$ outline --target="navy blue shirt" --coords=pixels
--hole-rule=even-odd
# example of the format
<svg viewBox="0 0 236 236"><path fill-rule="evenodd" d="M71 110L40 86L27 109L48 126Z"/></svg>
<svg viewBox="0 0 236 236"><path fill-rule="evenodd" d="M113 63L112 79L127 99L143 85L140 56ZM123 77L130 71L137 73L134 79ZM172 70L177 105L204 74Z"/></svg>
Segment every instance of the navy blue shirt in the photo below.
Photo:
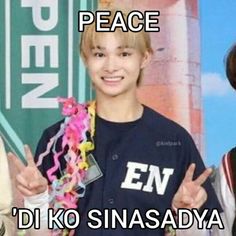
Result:
<svg viewBox="0 0 236 236"><path fill-rule="evenodd" d="M131 229L124 229L118 224L116 229L90 229L87 225L88 221L92 222L87 216L88 211L92 209L116 209L121 214L123 209L127 209L128 215L128 219L130 219L134 210L138 208L145 222L145 213L150 209L157 209L162 217L166 210L171 208L172 199L183 179L186 171L191 163L196 163L195 177L200 175L205 169L203 162L191 137L182 127L149 108L144 106L144 111L142 117L136 121L123 123L117 123L108 121L96 116L95 148L93 154L103 174L101 178L87 185L85 196L79 200L79 205L78 210L81 217L81 222L76 231L76 235L97 236L141 236L164 235L164 229L141 229L138 224ZM61 122L59 122L45 130L40 140L36 153L36 161L40 153L44 152L49 139L56 134L60 127ZM216 208L222 211L209 179L203 185L208 195L208 199L202 208L214 209ZM53 158L49 156L45 158L43 164L39 167L44 176L47 177L46 172L53 164ZM65 161L62 157L62 166L65 166ZM102 222L105 219L101 217Z"/></svg>

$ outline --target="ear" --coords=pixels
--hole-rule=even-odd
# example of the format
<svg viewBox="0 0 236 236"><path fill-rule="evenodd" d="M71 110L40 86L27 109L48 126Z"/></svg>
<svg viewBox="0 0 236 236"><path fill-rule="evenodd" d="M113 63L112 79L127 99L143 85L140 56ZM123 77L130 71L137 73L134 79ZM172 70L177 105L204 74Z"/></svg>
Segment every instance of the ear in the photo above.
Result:
<svg viewBox="0 0 236 236"><path fill-rule="evenodd" d="M81 52L80 56L86 68L87 68L87 60L85 56L85 54L84 56Z"/></svg>
<svg viewBox="0 0 236 236"><path fill-rule="evenodd" d="M146 51L144 54L141 65L141 69L142 69L148 65L151 59L151 55L152 56L150 52Z"/></svg>

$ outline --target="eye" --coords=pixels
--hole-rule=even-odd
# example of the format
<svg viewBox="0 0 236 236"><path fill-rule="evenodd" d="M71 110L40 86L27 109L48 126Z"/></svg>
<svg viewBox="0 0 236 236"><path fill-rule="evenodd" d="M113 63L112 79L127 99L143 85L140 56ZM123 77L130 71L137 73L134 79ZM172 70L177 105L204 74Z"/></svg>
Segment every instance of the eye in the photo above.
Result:
<svg viewBox="0 0 236 236"><path fill-rule="evenodd" d="M125 51L121 53L122 58L123 57L127 57L131 55L131 53Z"/></svg>
<svg viewBox="0 0 236 236"><path fill-rule="evenodd" d="M104 53L101 52L98 52L94 53L94 55L95 57L99 57L100 58L105 56Z"/></svg>

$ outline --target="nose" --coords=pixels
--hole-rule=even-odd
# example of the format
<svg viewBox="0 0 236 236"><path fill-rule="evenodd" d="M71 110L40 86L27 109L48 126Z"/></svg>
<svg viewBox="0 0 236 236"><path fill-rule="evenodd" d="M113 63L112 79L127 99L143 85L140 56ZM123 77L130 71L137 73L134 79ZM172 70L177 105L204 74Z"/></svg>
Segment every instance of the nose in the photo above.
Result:
<svg viewBox="0 0 236 236"><path fill-rule="evenodd" d="M118 62L115 57L111 56L107 57L107 58L104 64L104 70L108 73L112 73L118 70L119 67Z"/></svg>

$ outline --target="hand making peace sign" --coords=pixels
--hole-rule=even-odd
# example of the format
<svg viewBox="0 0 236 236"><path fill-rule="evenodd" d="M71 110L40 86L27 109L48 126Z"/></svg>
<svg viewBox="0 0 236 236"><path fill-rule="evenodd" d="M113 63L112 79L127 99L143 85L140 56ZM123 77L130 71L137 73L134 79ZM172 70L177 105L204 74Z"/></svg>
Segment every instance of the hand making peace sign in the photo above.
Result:
<svg viewBox="0 0 236 236"><path fill-rule="evenodd" d="M8 157L13 161L15 166L16 166L18 172L16 176L16 185L19 191L26 197L27 197L42 193L46 191L48 184L47 180L42 175L38 169L34 161L32 153L30 149L26 144L24 147L26 159L27 161L27 166L25 166L22 162L17 156L12 153L8 153Z"/></svg>
<svg viewBox="0 0 236 236"><path fill-rule="evenodd" d="M207 199L207 194L205 190L201 185L205 182L212 172L211 168L206 169L199 177L194 180L193 181L193 176L195 169L196 166L193 162L189 167L181 184L172 201L172 207L175 209L183 208L187 208L190 209L195 208L199 209L205 202Z"/></svg>

